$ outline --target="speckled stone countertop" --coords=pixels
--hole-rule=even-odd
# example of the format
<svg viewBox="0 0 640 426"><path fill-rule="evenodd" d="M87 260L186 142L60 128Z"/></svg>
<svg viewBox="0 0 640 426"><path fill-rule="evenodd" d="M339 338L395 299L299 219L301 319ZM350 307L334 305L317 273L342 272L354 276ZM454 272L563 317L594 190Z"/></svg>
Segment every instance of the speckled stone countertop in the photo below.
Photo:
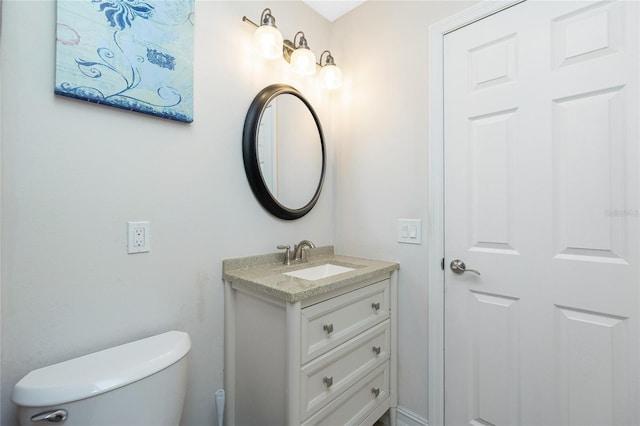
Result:
<svg viewBox="0 0 640 426"><path fill-rule="evenodd" d="M288 266L283 264L284 254L283 252L239 258L223 260L223 278L236 285L282 299L288 302L297 302L307 298L322 294L386 272L390 273L395 270L399 269L399 263L367 259L335 254L333 246L326 246L308 250L308 262L302 263L292 263ZM356 269L351 271L321 279L312 281L285 275L284 273L320 265L330 263Z"/></svg>

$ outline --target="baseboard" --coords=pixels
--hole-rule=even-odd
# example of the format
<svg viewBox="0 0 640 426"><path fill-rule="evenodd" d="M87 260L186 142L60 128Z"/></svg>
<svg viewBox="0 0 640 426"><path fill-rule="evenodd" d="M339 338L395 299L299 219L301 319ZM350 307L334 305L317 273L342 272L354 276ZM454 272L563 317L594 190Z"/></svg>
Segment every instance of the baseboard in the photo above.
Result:
<svg viewBox="0 0 640 426"><path fill-rule="evenodd" d="M398 406L397 411L397 426L428 426L428 421L417 414L403 407Z"/></svg>

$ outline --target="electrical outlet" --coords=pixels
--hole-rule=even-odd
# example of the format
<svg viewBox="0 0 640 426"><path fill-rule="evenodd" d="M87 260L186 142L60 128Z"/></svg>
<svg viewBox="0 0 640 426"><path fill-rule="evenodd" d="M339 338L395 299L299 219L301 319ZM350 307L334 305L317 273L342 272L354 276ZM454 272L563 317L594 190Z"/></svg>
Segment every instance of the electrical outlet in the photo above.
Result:
<svg viewBox="0 0 640 426"><path fill-rule="evenodd" d="M145 231L144 227L137 227L135 228L134 229L134 236L133 247L136 248L140 248L145 246Z"/></svg>
<svg viewBox="0 0 640 426"><path fill-rule="evenodd" d="M128 253L130 254L134 253L149 252L149 234L150 222L128 222Z"/></svg>

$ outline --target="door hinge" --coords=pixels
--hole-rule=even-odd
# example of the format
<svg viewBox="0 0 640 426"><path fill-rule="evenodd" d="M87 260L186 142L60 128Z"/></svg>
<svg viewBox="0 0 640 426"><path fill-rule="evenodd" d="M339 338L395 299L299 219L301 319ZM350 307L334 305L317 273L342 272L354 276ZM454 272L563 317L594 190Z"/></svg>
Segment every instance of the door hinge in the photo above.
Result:
<svg viewBox="0 0 640 426"><path fill-rule="evenodd" d="M443 257L441 260L441 268L444 272L445 268L445 260Z"/></svg>

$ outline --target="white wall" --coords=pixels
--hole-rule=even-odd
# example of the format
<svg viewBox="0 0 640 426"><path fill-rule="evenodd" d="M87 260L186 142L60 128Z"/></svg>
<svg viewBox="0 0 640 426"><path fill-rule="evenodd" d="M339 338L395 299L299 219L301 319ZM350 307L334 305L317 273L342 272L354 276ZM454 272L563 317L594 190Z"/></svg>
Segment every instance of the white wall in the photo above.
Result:
<svg viewBox="0 0 640 426"><path fill-rule="evenodd" d="M467 7L470 2L448 1L369 1L334 23L331 32L333 53L337 64L343 68L345 79L343 95L333 112L336 150L336 180L335 243L337 251L367 257L400 261L399 287L399 405L415 414L422 423L427 419L427 245L397 244L397 218L423 219L423 229L427 229L428 196L427 192L428 160L428 26ZM421 235L426 242L427 234Z"/></svg>
<svg viewBox="0 0 640 426"><path fill-rule="evenodd" d="M29 370L170 329L186 330L192 336L191 374L183 425L195 426L214 425L214 392L223 384L223 289L221 277L221 259L275 251L276 243L292 244L306 237L319 245L332 244L333 222L332 160L329 164L329 178L315 210L295 223L278 220L263 210L252 195L243 170L241 139L245 115L255 94L266 85L277 82L293 84L308 97L329 129L328 99L313 86L287 76L284 66L256 62L251 51L252 29L240 19L245 15L257 22L264 7L271 8L285 37L303 28L313 49L328 47L330 24L301 2L269 2L201 1L196 2L194 97L194 124L187 125L60 97L53 96L56 5L54 0L38 1L3 1L1 132L2 236L2 426L15 426L15 408L9 399L13 385ZM151 221L151 253L127 255L126 222L136 220ZM326 143L334 144L329 131Z"/></svg>

